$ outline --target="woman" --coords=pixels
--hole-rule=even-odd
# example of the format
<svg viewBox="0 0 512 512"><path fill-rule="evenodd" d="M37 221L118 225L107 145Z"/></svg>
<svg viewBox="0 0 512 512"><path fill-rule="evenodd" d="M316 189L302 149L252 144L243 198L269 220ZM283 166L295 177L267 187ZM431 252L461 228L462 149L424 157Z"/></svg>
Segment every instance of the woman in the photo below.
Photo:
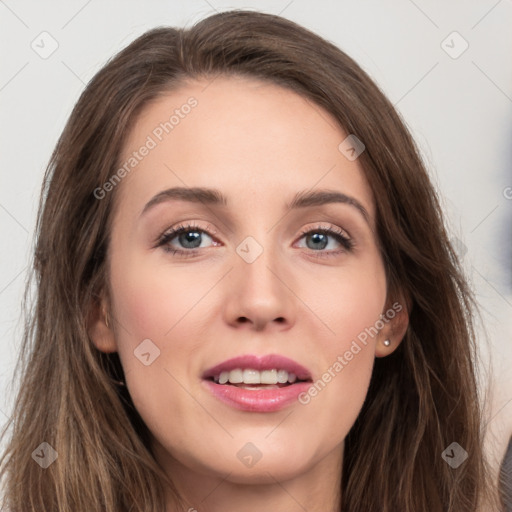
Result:
<svg viewBox="0 0 512 512"><path fill-rule="evenodd" d="M471 295L447 236L436 195L411 137L391 104L355 61L328 42L282 17L234 10L211 16L187 30L161 28L147 32L118 54L93 78L78 102L51 159L42 192L35 259L38 293L35 313L25 335L22 384L13 420L13 431L2 469L6 484L6 504L12 511L89 510L115 511L240 510L446 511L461 512L497 506L482 447L482 412L476 377Z"/></svg>

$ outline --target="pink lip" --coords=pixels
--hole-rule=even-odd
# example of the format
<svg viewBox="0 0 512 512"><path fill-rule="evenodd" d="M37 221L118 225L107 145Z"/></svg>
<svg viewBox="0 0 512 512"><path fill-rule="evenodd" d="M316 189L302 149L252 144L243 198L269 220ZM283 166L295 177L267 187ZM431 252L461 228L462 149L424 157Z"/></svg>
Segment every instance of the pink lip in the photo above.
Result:
<svg viewBox="0 0 512 512"><path fill-rule="evenodd" d="M227 360L207 370L203 375L203 385L218 399L230 406L240 410L254 412L272 412L277 411L293 403L298 401L298 395L306 391L311 385L311 374L305 367L286 357L277 355L268 355L260 357L251 355L247 355ZM296 375L299 380L306 380L310 382L296 382L287 386L281 387L258 389L246 389L230 385L222 385L213 381L213 377L223 372L238 368L245 369L254 369L259 371L272 369L285 370Z"/></svg>
<svg viewBox="0 0 512 512"><path fill-rule="evenodd" d="M299 394L307 391L311 385L311 382L297 382L288 386L280 388L249 390L230 385L221 385L209 380L203 380L202 383L215 397L230 406L244 411L255 412L272 412L277 411L293 403L297 403Z"/></svg>
<svg viewBox="0 0 512 512"><path fill-rule="evenodd" d="M289 373L294 373L298 379L303 380L311 379L311 374L305 367L286 357L274 354L262 356L248 355L236 357L225 361L205 371L203 375L203 379L208 379L220 374L223 371L230 371L237 368L246 369L254 369L259 371L275 369L280 370L285 370Z"/></svg>

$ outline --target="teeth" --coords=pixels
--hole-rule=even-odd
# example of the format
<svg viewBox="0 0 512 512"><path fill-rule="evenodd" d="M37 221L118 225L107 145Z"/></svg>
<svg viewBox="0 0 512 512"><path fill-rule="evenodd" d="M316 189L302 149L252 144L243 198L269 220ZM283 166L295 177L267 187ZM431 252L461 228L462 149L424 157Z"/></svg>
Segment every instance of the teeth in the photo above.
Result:
<svg viewBox="0 0 512 512"><path fill-rule="evenodd" d="M277 376L277 370L273 369L274 370L266 370L262 371L260 375L260 379L262 384L277 384L278 381Z"/></svg>
<svg viewBox="0 0 512 512"><path fill-rule="evenodd" d="M288 380L288 372L284 370L279 370L277 373L277 382L280 383L286 383Z"/></svg>
<svg viewBox="0 0 512 512"><path fill-rule="evenodd" d="M243 382L243 371L240 369L236 369L229 372L224 372L228 374L228 378L229 382L234 384Z"/></svg>
<svg viewBox="0 0 512 512"><path fill-rule="evenodd" d="M297 376L293 373L289 373L285 370L281 370L275 369L259 371L254 369L232 369L234 370L221 372L220 375L214 377L214 381L220 384L227 384L228 382L232 384L264 384L273 385L278 384L293 383L297 381Z"/></svg>
<svg viewBox="0 0 512 512"><path fill-rule="evenodd" d="M260 372L255 370L249 369L245 369L243 372L243 382L246 384L260 384L261 382Z"/></svg>

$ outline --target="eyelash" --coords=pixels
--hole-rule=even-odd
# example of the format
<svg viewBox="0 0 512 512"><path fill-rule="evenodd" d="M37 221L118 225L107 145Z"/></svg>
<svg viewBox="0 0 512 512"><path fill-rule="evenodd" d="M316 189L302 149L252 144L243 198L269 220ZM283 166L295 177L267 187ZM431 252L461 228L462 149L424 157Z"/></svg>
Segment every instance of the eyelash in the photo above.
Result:
<svg viewBox="0 0 512 512"><path fill-rule="evenodd" d="M157 241L155 248L162 247L164 251L173 255L178 255L185 258L195 256L199 248L187 250L171 249L167 244L174 238L182 233L190 231L204 233L212 238L216 233L211 233L207 230L193 224L180 225L170 229L162 234ZM354 241L346 236L343 231L336 228L331 225L329 228L319 226L315 228L301 231L299 239L302 239L305 235L315 233L320 233L325 235L329 235L336 239L344 248L336 251L311 251L317 253L317 257L323 258L337 256L341 253L353 251Z"/></svg>

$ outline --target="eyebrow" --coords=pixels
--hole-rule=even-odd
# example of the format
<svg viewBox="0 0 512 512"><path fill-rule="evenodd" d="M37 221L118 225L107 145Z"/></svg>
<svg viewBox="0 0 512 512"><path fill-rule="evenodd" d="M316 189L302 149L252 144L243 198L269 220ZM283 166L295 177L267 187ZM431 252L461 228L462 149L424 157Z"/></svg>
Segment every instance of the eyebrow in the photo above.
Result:
<svg viewBox="0 0 512 512"><path fill-rule="evenodd" d="M200 203L212 206L228 206L228 199L219 190L210 188L198 187L174 187L162 191L155 195L144 207L141 213L141 216L149 210L158 204L174 200L180 200L195 203ZM362 204L355 198L334 190L322 189L311 191L304 191L296 193L291 202L285 205L285 209L297 209L336 203L346 204L353 207L363 216L367 223L370 223L368 212Z"/></svg>

